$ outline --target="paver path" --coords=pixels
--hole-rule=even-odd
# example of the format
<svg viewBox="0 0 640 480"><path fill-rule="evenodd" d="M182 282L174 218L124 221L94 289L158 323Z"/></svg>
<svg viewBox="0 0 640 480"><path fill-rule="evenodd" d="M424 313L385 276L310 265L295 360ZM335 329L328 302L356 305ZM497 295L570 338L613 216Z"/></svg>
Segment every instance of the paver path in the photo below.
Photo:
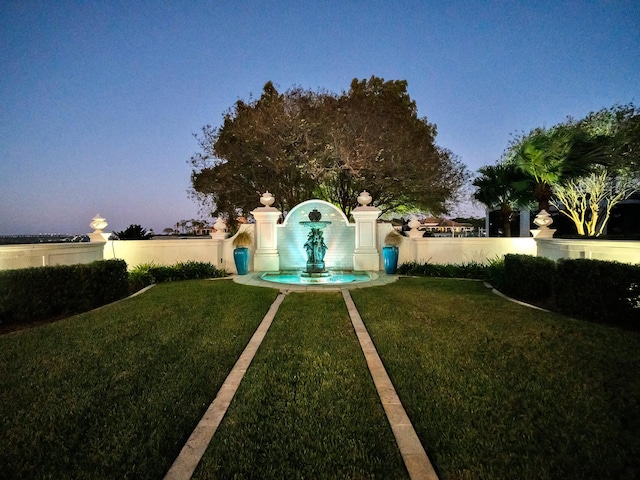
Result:
<svg viewBox="0 0 640 480"><path fill-rule="evenodd" d="M341 290L356 334L365 357L377 391L391 427L407 470L411 479L439 480L409 419L350 295L347 288ZM164 478L166 480L189 480L194 472L223 418L239 386L241 381L270 326L287 293L280 293L272 305L220 389L217 395L194 430Z"/></svg>

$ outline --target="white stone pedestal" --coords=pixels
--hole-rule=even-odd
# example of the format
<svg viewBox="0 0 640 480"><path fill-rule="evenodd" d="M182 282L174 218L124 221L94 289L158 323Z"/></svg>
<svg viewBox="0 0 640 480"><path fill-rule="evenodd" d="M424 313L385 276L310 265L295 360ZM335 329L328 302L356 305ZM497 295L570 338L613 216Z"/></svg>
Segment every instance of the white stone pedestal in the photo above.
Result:
<svg viewBox="0 0 640 480"><path fill-rule="evenodd" d="M354 209L352 213L356 225L355 238L355 247L353 257L353 269L356 271L379 271L380 257L377 247L377 220L381 211L375 207L361 206Z"/></svg>
<svg viewBox="0 0 640 480"><path fill-rule="evenodd" d="M251 212L256 220L255 232L256 238L256 249L254 255L254 271L277 272L280 270L279 265L279 256L277 242L277 232L276 228L277 222L280 216L280 211L273 207L266 206L257 208Z"/></svg>

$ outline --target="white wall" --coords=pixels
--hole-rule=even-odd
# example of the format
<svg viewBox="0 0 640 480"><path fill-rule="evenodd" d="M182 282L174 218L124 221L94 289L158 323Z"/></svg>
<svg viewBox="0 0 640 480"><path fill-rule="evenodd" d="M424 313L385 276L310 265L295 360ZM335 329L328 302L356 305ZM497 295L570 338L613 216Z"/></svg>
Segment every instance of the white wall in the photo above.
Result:
<svg viewBox="0 0 640 480"><path fill-rule="evenodd" d="M90 263L94 261L103 259L103 243L88 243L54 243L34 244L12 245L0 245L0 270L59 265L66 265L84 263Z"/></svg>
<svg viewBox="0 0 640 480"><path fill-rule="evenodd" d="M570 239L540 239L538 242L538 255L555 260L563 258L570 259L577 259L581 258L611 261L616 261L624 263L636 264L640 263L640 241L616 241L594 240Z"/></svg>
<svg viewBox="0 0 640 480"><path fill-rule="evenodd" d="M96 260L117 258L125 260L130 269L140 264L153 262L157 265L170 265L191 260L211 263L232 273L236 272L233 257L232 239L188 238L190 239L108 241L108 242L8 245L0 246L0 269L6 269L65 264L88 263ZM419 238L415 240L404 238L400 248L399 263L412 261L444 264L451 263L486 262L508 253L517 253L542 256L555 260L562 258L588 258L636 264L640 262L640 241L612 241L571 239L485 238ZM328 230L325 235L329 250L325 258L329 269L351 269L354 240L353 224L342 225L337 231L344 247L332 245L339 238ZM281 269L302 269L306 263L306 255L302 246L306 240L305 236L298 238L279 237L286 230L278 228L278 242L281 258ZM388 224L378 224L378 249L380 253L387 233L392 227ZM254 225L243 225L242 229L253 230ZM253 258L254 246L250 250L250 266ZM383 270L381 254L379 270Z"/></svg>
<svg viewBox="0 0 640 480"><path fill-rule="evenodd" d="M506 238L484 237L448 238L431 238L425 237L410 241L411 245L406 246L408 250L402 258L410 259L419 263L452 264L458 264L474 262L481 263L486 263L505 254L516 254L537 255L536 241L532 238L524 238L516 237Z"/></svg>
<svg viewBox="0 0 640 480"><path fill-rule="evenodd" d="M208 238L201 239L126 240L107 241L104 245L104 259L111 259L115 258L125 260L130 269L138 265L152 262L157 265L170 265L191 260L212 263L220 268L224 261L220 251L221 242Z"/></svg>

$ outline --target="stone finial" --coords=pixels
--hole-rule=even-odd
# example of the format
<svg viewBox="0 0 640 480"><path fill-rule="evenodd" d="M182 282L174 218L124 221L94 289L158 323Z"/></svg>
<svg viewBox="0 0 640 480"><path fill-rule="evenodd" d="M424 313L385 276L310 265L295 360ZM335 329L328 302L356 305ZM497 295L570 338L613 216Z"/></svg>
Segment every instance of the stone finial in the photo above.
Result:
<svg viewBox="0 0 640 480"><path fill-rule="evenodd" d="M218 217L216 221L213 226L214 229L218 232L226 232L227 227L226 224L222 218Z"/></svg>
<svg viewBox="0 0 640 480"><path fill-rule="evenodd" d="M105 219L99 214L97 214L97 215L93 217L92 222L88 225L95 231L92 233L101 233L108 225L108 224Z"/></svg>
<svg viewBox="0 0 640 480"><path fill-rule="evenodd" d="M547 211L543 209L536 216L533 223L537 225L541 228L548 227L553 223L553 219L549 213Z"/></svg>
<svg viewBox="0 0 640 480"><path fill-rule="evenodd" d="M538 225L539 229L532 229L531 232L534 238L552 238L554 233L555 233L555 229L550 229L549 226L553 223L553 219L547 211L543 209L536 216L533 222L534 224Z"/></svg>
<svg viewBox="0 0 640 480"><path fill-rule="evenodd" d="M407 235L411 238L417 238L422 237L423 233L417 228L421 225L419 220L418 220L417 216L413 215L412 215L409 220L407 225L409 226L410 230Z"/></svg>
<svg viewBox="0 0 640 480"><path fill-rule="evenodd" d="M275 201L275 200L274 196L269 192L267 191L261 196L260 200L261 204L266 207L270 207Z"/></svg>
<svg viewBox="0 0 640 480"><path fill-rule="evenodd" d="M365 190L364 190L357 198L358 203L362 206L367 206L372 200L372 198L369 193Z"/></svg>

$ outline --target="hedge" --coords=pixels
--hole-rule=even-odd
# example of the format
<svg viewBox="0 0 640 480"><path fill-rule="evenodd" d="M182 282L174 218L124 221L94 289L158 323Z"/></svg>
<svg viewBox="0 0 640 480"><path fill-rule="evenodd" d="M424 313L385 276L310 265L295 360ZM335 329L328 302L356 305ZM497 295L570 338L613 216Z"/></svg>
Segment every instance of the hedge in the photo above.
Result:
<svg viewBox="0 0 640 480"><path fill-rule="evenodd" d="M506 281L504 285L505 293L518 299L528 301L542 301L550 298L553 292L554 281L556 274L556 262L547 258L520 254L508 254L504 256L504 273Z"/></svg>
<svg viewBox="0 0 640 480"><path fill-rule="evenodd" d="M640 266L615 262L586 259L573 259L571 260L559 260L557 269L555 302L558 310L563 313L603 323L640 328Z"/></svg>
<svg viewBox="0 0 640 480"><path fill-rule="evenodd" d="M104 260L86 264L41 267L0 271L0 324L18 323L41 320L83 312L125 297L128 293L128 283L127 264L122 260Z"/></svg>

